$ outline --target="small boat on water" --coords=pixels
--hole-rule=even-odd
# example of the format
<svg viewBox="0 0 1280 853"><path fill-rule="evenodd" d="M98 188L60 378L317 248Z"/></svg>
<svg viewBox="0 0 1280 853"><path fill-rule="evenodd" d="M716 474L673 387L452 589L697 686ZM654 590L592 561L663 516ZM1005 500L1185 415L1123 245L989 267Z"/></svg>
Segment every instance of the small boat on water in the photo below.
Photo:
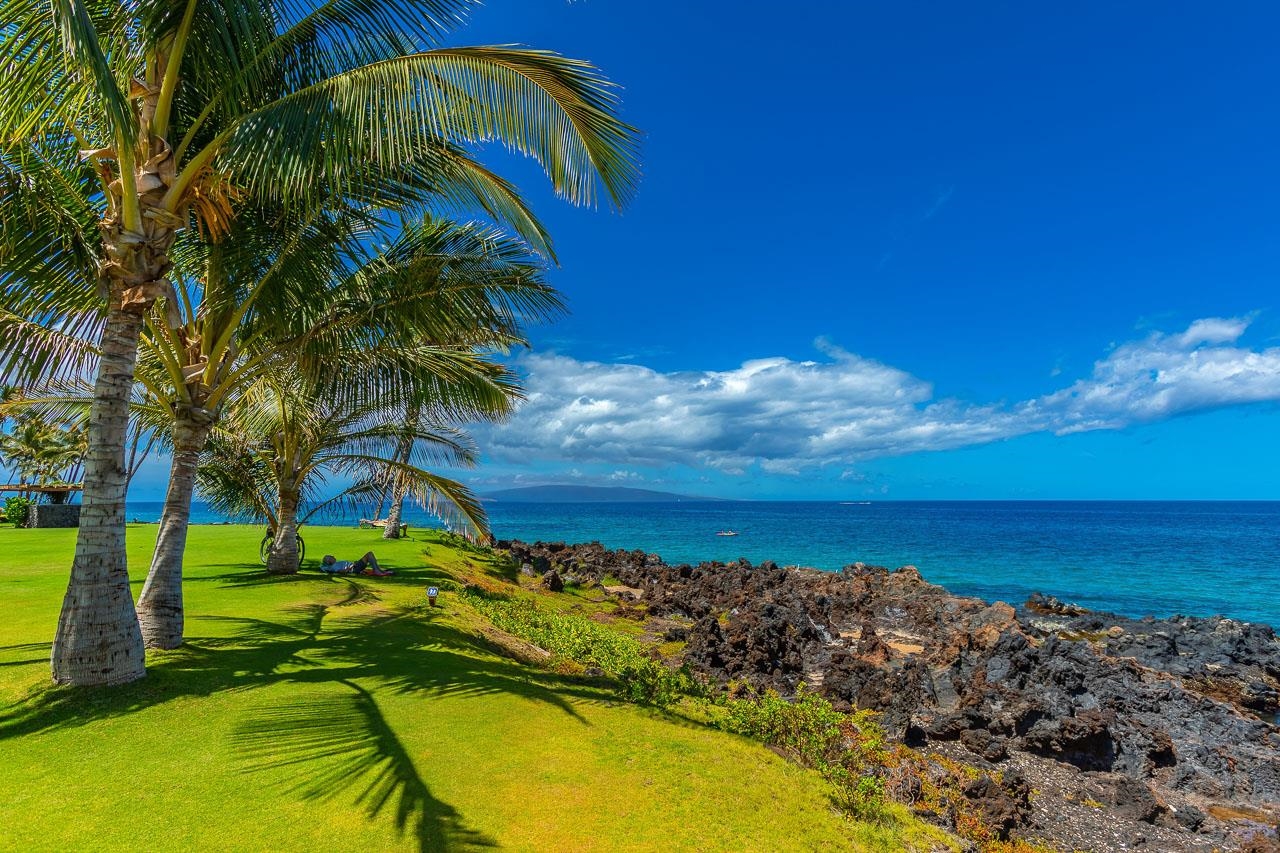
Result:
<svg viewBox="0 0 1280 853"><path fill-rule="evenodd" d="M720 531L715 534L718 536L736 536L740 533L730 530L725 531Z"/></svg>

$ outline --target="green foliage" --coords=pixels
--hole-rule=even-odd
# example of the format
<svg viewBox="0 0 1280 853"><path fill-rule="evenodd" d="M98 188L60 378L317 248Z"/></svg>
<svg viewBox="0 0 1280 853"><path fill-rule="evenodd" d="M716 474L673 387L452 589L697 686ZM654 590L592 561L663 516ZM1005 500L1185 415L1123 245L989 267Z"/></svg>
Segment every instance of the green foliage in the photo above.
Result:
<svg viewBox="0 0 1280 853"><path fill-rule="evenodd" d="M527 598L500 598L469 591L465 595L466 600L497 627L547 650L558 658L601 670L618 681L626 698L637 703L668 707L686 695L703 695L704 688L685 667L674 671L650 655L648 648L638 641L582 616L546 611Z"/></svg>
<svg viewBox="0 0 1280 853"><path fill-rule="evenodd" d="M832 800L840 811L859 821L888 825L895 820L892 799L907 805L920 814L945 815L957 834L984 853L1036 853L1040 848L1025 840L1000 838L1000 829L991 825L979 806L964 794L965 785L982 775L981 770L935 753L927 755L900 744L890 744L882 727L875 720L875 713L866 709L842 714L818 694L809 691L801 684L793 700L786 700L771 690L764 695L725 700L718 724L725 729L760 740L785 752L800 764L816 769L833 786Z"/></svg>
<svg viewBox="0 0 1280 853"><path fill-rule="evenodd" d="M264 519L273 527L280 527L287 489L308 508L308 517L336 504L354 505L378 496L393 482L434 515L459 526L486 532L487 523L482 505L464 485L419 467L429 462L459 467L474 464L474 445L466 434L447 424L425 419L407 425L403 406L376 401L344 405L304 385L297 370L280 370L280 375L247 389L213 432L196 477L205 499L217 510L231 516ZM329 498L331 479L347 480L348 486ZM407 462L398 455L405 442L413 445ZM456 353L459 365L469 361L469 353ZM485 382L483 366L477 368L476 382Z"/></svg>
<svg viewBox="0 0 1280 853"><path fill-rule="evenodd" d="M52 485L78 482L82 474L84 457L88 450L87 431L84 423L74 419L45 417L35 406L25 405L20 399L14 402L0 403L0 417L12 417L12 424L0 434L0 466L11 469L22 481L42 485Z"/></svg>
<svg viewBox="0 0 1280 853"><path fill-rule="evenodd" d="M26 522L28 508L35 503L32 499L20 496L11 496L6 499L4 505L4 518L15 527L23 527Z"/></svg>
<svg viewBox="0 0 1280 853"><path fill-rule="evenodd" d="M441 530L433 534L440 544L458 551L480 556L488 556L492 551L487 547L474 541L459 533L449 530Z"/></svg>
<svg viewBox="0 0 1280 853"><path fill-rule="evenodd" d="M875 722L873 711L861 710L846 714L838 711L823 697L806 689L802 682L793 700L788 700L771 690L760 696L727 700L718 724L726 730L758 739L785 752L800 764L816 769L835 788L834 800L842 811L859 820L874 821L887 820L884 778L889 757L884 730Z"/></svg>
<svg viewBox="0 0 1280 853"><path fill-rule="evenodd" d="M783 749L808 766L821 767L837 758L840 747L840 725L844 717L820 696L801 687L794 701L788 701L771 689L762 696L727 701L722 727L760 740Z"/></svg>

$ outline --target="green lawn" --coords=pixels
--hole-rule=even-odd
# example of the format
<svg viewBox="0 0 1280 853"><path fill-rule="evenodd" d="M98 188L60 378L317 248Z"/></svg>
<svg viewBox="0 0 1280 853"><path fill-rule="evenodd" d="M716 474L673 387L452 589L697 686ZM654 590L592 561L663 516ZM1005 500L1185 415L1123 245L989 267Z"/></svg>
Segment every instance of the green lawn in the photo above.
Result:
<svg viewBox="0 0 1280 853"><path fill-rule="evenodd" d="M908 836L923 849L940 836L913 822L890 828L854 825L831 811L821 779L754 743L622 701L601 687L518 663L482 637L479 617L459 603L447 587L480 560L426 539L384 543L378 531L307 527L307 554L351 558L373 547L395 578L333 578L309 569L292 578L270 578L256 562L260 527L199 526L192 529L187 557L187 645L178 651L148 654L149 677L125 687L80 692L49 687L48 656L73 546L74 532L0 529L0 552L8 556L0 581L0 780L0 848L18 850L482 850L902 850ZM129 529L130 561L137 591L155 537L154 525ZM425 606L427 584L446 586L438 609Z"/></svg>

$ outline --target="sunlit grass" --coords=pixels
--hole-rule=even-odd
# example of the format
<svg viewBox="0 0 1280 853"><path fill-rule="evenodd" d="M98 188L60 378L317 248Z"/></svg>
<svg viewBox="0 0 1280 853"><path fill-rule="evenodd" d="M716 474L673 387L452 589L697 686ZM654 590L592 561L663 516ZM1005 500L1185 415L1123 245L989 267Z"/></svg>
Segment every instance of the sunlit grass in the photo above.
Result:
<svg viewBox="0 0 1280 853"><path fill-rule="evenodd" d="M104 849L299 850L722 850L903 849L906 837L924 846L932 834L915 824L890 828L852 825L831 811L822 780L750 741L623 702L607 687L516 663L479 633L484 621L452 595L455 580L484 568L482 556L423 539L384 543L378 531L306 528L311 564L327 551L348 559L373 548L395 578L333 578L309 569L292 578L270 578L256 562L260 527L197 526L192 530L186 568L187 646L174 652L150 653L147 679L121 688L76 692L48 686L48 656L74 542L74 532L0 529L0 552L10 557L0 581L0 773L7 793L0 801L0 848L30 850ZM130 527L129 548L135 588L146 568L155 527ZM444 588L438 608L425 606L427 584Z"/></svg>

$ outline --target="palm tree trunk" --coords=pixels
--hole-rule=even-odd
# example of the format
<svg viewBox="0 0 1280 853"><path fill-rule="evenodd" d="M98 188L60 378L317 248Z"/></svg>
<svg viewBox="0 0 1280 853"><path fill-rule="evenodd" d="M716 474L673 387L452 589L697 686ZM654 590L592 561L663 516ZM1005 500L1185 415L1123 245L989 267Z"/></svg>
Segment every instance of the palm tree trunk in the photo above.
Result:
<svg viewBox="0 0 1280 853"><path fill-rule="evenodd" d="M174 445L171 472L151 566L138 603L138 615L145 644L150 648L173 649L183 644L184 616L182 583L183 555L187 537L197 464L212 425L208 418L198 418L180 413L174 425Z"/></svg>
<svg viewBox="0 0 1280 853"><path fill-rule="evenodd" d="M120 179L109 184L109 207L101 222L104 252L99 264L100 283L105 285L108 307L89 426L82 509L75 556L51 655L52 676L56 682L79 686L118 684L145 676L144 644L130 589L125 548L125 500L128 484L125 454L130 401L143 316L158 298L169 296L170 314L176 313L172 288L165 276L172 265L168 257L179 227L187 225L185 213L173 213L162 206L165 189L174 182L175 162L164 140L149 135L139 140L138 157L118 160L120 165L143 163L128 188Z"/></svg>
<svg viewBox="0 0 1280 853"><path fill-rule="evenodd" d="M405 492L398 476L393 486L393 494L382 537L386 539L398 539L400 535L400 528Z"/></svg>
<svg viewBox="0 0 1280 853"><path fill-rule="evenodd" d="M383 533L383 539L398 539L400 535L400 527L406 490L404 479L398 472L393 479L392 501ZM407 434L399 442L396 450L395 461L405 464L410 462L413 446L413 432L417 429L421 410L416 406L411 405L407 410L405 424Z"/></svg>
<svg viewBox="0 0 1280 853"><path fill-rule="evenodd" d="M118 290L113 296L101 342L101 355L89 425L89 448L85 465L83 506L69 585L64 600L51 655L52 677L56 682L73 685L100 685L124 683L145 676L144 645L130 590L125 547L125 497L127 486L123 457L142 312L122 307Z"/></svg>
<svg viewBox="0 0 1280 853"><path fill-rule="evenodd" d="M268 559L267 568L268 572L274 574L296 574L299 568L296 537L297 533L297 515L299 503L299 494L296 488L291 485L282 484L280 488L278 516L273 545Z"/></svg>

